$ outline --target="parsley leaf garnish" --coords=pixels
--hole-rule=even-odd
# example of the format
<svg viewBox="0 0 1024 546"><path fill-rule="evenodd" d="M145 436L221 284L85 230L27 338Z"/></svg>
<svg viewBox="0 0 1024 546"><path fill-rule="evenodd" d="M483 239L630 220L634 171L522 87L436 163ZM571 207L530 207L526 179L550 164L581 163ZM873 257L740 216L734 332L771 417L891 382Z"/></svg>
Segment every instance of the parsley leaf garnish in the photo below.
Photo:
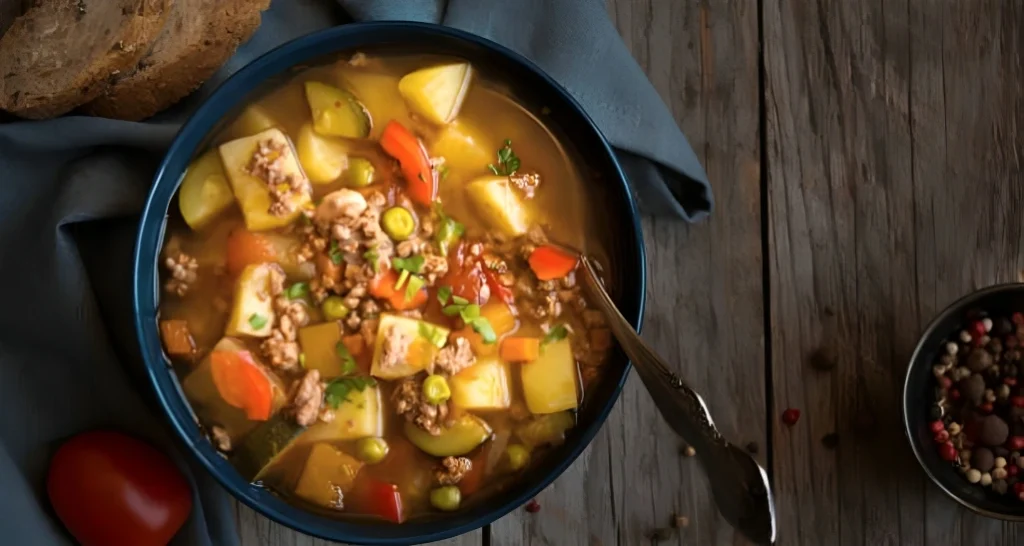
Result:
<svg viewBox="0 0 1024 546"><path fill-rule="evenodd" d="M343 258L342 253L339 248L337 241L331 239L328 255L333 264L338 265L342 263Z"/></svg>
<svg viewBox="0 0 1024 546"><path fill-rule="evenodd" d="M343 342L338 341L335 346L335 352L341 361L342 375L349 375L355 372L357 368L355 360L348 349Z"/></svg>
<svg viewBox="0 0 1024 546"><path fill-rule="evenodd" d="M565 339L570 334L569 328L563 324L558 324L551 328L542 339L541 344L544 345Z"/></svg>
<svg viewBox="0 0 1024 546"><path fill-rule="evenodd" d="M255 330L259 330L263 328L268 322L268 318L265 316L257 313L253 313L249 318L248 321L251 327Z"/></svg>
<svg viewBox="0 0 1024 546"><path fill-rule="evenodd" d="M500 175L511 176L517 172L521 164L520 160L511 147L512 143L510 139L506 139L503 146L497 151L498 163L497 167L493 164L489 164L488 167L495 175Z"/></svg>
<svg viewBox="0 0 1024 546"><path fill-rule="evenodd" d="M285 293L289 300L294 300L304 298L309 294L309 285L305 282L296 282L287 288Z"/></svg>
<svg viewBox="0 0 1024 546"><path fill-rule="evenodd" d="M332 380L325 388L325 403L333 409L337 409L342 403L346 401L350 393L354 391L359 392L377 384L373 378L368 376L358 376L356 377L343 377Z"/></svg>
<svg viewBox="0 0 1024 546"><path fill-rule="evenodd" d="M396 269L407 271L411 273L420 273L425 262L424 256L420 255L414 255L407 258L396 257L392 259L392 266Z"/></svg>
<svg viewBox="0 0 1024 546"><path fill-rule="evenodd" d="M451 296L452 303L442 308L442 312L447 316L459 316L465 324L469 325L474 331L478 333L486 344L494 344L497 340L497 336L492 326L487 318L480 315L480 309L479 305L470 303L464 298L457 296Z"/></svg>

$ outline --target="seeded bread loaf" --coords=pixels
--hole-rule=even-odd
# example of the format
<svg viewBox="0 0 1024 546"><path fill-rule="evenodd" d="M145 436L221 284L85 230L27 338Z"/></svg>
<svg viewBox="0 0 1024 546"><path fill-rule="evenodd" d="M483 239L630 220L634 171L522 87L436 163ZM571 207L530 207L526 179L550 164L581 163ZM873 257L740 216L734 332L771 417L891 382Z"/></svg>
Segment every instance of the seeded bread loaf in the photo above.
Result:
<svg viewBox="0 0 1024 546"><path fill-rule="evenodd" d="M133 69L159 35L171 9L172 0L36 0L10 27L0 39L0 108L23 118L39 119L58 116L92 100L104 92L119 74Z"/></svg>
<svg viewBox="0 0 1024 546"><path fill-rule="evenodd" d="M82 108L83 112L93 115L128 120L145 119L177 102L192 92L215 72L235 51L239 44L247 40L261 23L261 11L269 7L269 0L175 0L167 25L147 55L143 57L134 70L121 74L105 92Z"/></svg>

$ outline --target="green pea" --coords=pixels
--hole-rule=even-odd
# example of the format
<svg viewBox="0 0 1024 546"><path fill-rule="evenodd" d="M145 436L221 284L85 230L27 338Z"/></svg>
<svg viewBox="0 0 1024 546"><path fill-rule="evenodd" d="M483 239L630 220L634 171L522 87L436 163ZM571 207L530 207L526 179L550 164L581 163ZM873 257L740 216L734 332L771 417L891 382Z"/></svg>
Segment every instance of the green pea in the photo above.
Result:
<svg viewBox="0 0 1024 546"><path fill-rule="evenodd" d="M389 445L383 438L375 437L367 437L359 440L356 445L357 453L357 457L368 464L375 464L380 462L385 458L389 451Z"/></svg>
<svg viewBox="0 0 1024 546"><path fill-rule="evenodd" d="M381 217L381 223L384 230L393 240L400 241L408 239L413 233L415 229L415 221L410 211L402 207L396 206L385 211Z"/></svg>
<svg viewBox="0 0 1024 546"><path fill-rule="evenodd" d="M430 493L430 501L432 506L439 510L446 511L454 511L458 509L461 502L461 493L458 487L453 485L449 485L433 489Z"/></svg>
<svg viewBox="0 0 1024 546"><path fill-rule="evenodd" d="M349 158L348 168L346 172L346 179L348 187L354 187L359 188L368 186L372 184L374 180L375 170L373 165L369 160L359 157Z"/></svg>
<svg viewBox="0 0 1024 546"><path fill-rule="evenodd" d="M429 404L440 404L448 400L451 395L451 391L447 381L443 376L437 375L430 375L423 381L422 389L424 397Z"/></svg>
<svg viewBox="0 0 1024 546"><path fill-rule="evenodd" d="M339 296L330 296L325 299L321 305L322 312L326 320L338 320L343 319L348 315L349 310L345 305L342 298Z"/></svg>
<svg viewBox="0 0 1024 546"><path fill-rule="evenodd" d="M530 451L522 445L518 444L511 444L506 449L506 453L508 457L510 467L514 472L527 466L530 460Z"/></svg>

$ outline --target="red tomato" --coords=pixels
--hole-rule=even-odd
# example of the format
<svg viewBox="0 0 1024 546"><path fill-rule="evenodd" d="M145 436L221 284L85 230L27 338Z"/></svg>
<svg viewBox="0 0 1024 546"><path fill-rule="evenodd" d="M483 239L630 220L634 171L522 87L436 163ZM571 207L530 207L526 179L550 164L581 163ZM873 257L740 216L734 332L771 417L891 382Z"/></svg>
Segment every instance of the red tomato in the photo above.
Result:
<svg viewBox="0 0 1024 546"><path fill-rule="evenodd" d="M401 495L396 485L378 480L370 477L366 477L358 482L354 492L362 511L368 514L374 515L395 523L402 523L405 517Z"/></svg>
<svg viewBox="0 0 1024 546"><path fill-rule="evenodd" d="M56 513L72 535L84 546L165 546L190 515L192 504L191 491L185 478L170 459L153 446L127 435L111 431L90 431L73 437L61 446L51 460L47 481L48 496Z"/></svg>
<svg viewBox="0 0 1024 546"><path fill-rule="evenodd" d="M478 258L469 254L468 247L465 243L461 243L452 250L449 256L449 267L448 272L440 282L438 286L450 286L454 295L464 298L472 303L482 304L486 303L486 299L481 298L481 290L487 283L483 265Z"/></svg>

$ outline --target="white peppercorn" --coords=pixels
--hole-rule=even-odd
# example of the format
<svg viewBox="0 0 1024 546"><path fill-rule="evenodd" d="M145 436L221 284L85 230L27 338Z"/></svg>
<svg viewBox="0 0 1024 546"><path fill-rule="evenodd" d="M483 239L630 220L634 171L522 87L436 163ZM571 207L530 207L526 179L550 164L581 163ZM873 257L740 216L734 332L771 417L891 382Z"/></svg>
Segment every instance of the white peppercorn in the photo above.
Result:
<svg viewBox="0 0 1024 546"><path fill-rule="evenodd" d="M991 485L992 481L992 476L990 473L986 472L981 475L980 480L981 485L986 486L987 486Z"/></svg>
<svg viewBox="0 0 1024 546"><path fill-rule="evenodd" d="M946 366L941 364L937 364L933 366L933 374L936 378L940 378L945 374L947 370Z"/></svg>
<svg viewBox="0 0 1024 546"><path fill-rule="evenodd" d="M996 396L993 390L991 389L985 389L984 394L984 400L991 403L996 401Z"/></svg>
<svg viewBox="0 0 1024 546"><path fill-rule="evenodd" d="M994 466L997 468L1004 468L1007 464L1007 460L1003 457L996 457L994 460Z"/></svg>
<svg viewBox="0 0 1024 546"><path fill-rule="evenodd" d="M1004 400L1008 398L1010 394L1010 388L1008 385L1004 384L999 387L998 393L997 391L997 396L1000 400Z"/></svg>
<svg viewBox="0 0 1024 546"><path fill-rule="evenodd" d="M993 481L992 487L995 492L999 494L1005 494L1007 490L1008 486L1007 482L1002 479Z"/></svg>
<svg viewBox="0 0 1024 546"><path fill-rule="evenodd" d="M972 451L969 449L964 449L960 451L960 457L962 462L965 463L970 460L972 455Z"/></svg>
<svg viewBox="0 0 1024 546"><path fill-rule="evenodd" d="M969 469L966 473L967 480L971 483L976 483L980 482L982 476L981 472L976 469Z"/></svg>
<svg viewBox="0 0 1024 546"><path fill-rule="evenodd" d="M981 322L984 328L985 332L990 332L992 329L993 325L993 321L989 318L985 317L987 318L983 318Z"/></svg>
<svg viewBox="0 0 1024 546"><path fill-rule="evenodd" d="M956 355L958 352L958 345L951 341L946 344L945 348L946 352L950 355Z"/></svg>
<svg viewBox="0 0 1024 546"><path fill-rule="evenodd" d="M955 422L951 422L947 429L948 433L949 431L950 436L957 436L962 430L961 426Z"/></svg>
<svg viewBox="0 0 1024 546"><path fill-rule="evenodd" d="M1008 471L1003 468L997 468L993 470L992 469L991 474L993 479L1000 480L1005 479L1008 475Z"/></svg>
<svg viewBox="0 0 1024 546"><path fill-rule="evenodd" d="M964 330L959 333L959 338L961 342L966 344L971 342L972 341L972 337L968 331Z"/></svg>

